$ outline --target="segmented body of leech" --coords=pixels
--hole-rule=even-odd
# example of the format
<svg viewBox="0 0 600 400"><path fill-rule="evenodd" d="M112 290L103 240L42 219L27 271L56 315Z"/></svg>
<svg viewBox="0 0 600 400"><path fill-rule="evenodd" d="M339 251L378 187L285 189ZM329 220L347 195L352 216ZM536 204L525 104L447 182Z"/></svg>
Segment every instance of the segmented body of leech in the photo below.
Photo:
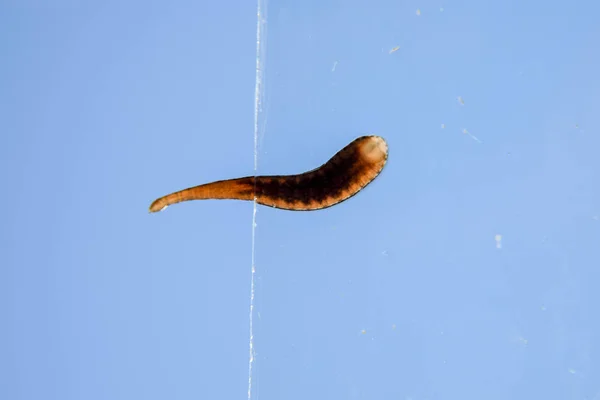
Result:
<svg viewBox="0 0 600 400"><path fill-rule="evenodd" d="M150 212L160 211L168 206L184 201L214 199L228 199L254 201L255 196L258 204L286 210L305 211L328 208L352 197L376 178L385 166L388 155L388 146L384 139L378 136L363 136L356 139L334 155L331 159L318 168L301 174L273 176L252 176L218 181L201 185L178 191L157 199L150 206Z"/></svg>

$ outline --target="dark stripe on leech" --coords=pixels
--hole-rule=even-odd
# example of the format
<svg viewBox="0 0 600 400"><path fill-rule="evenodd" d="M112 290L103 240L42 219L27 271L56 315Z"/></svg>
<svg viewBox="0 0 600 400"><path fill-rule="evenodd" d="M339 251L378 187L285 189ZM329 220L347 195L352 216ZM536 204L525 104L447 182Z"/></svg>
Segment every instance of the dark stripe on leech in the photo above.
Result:
<svg viewBox="0 0 600 400"><path fill-rule="evenodd" d="M266 198L289 203L301 203L305 206L316 202L322 204L326 199L340 197L343 191L349 187L351 181L356 180L355 173L358 166L358 151L344 151L335 155L328 163L315 170L295 176L272 176L257 179L257 197Z"/></svg>

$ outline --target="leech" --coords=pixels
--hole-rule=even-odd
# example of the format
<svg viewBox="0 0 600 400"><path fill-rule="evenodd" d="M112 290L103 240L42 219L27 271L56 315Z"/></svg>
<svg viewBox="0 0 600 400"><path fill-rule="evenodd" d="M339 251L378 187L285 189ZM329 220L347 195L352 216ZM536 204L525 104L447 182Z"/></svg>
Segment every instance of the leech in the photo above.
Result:
<svg viewBox="0 0 600 400"><path fill-rule="evenodd" d="M252 201L255 197L258 204L281 209L299 211L317 210L327 208L349 199L370 183L380 174L386 163L388 155L388 146L384 139L378 136L364 136L356 139L337 153L328 161L318 168L301 174L274 176L254 176L217 181L189 188L169 194L154 201L149 208L150 212L158 212L173 204L185 201L213 199L228 199Z"/></svg>

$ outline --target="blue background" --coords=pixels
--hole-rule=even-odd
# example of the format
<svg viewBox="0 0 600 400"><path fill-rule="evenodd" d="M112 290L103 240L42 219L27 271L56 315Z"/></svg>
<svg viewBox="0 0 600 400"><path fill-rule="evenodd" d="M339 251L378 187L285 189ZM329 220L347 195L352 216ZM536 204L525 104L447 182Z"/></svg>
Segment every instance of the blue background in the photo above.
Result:
<svg viewBox="0 0 600 400"><path fill-rule="evenodd" d="M267 174L297 173L317 167L357 136L376 133L387 139L391 154L383 174L355 198L325 211L301 213L258 206L255 235L256 295L252 399L600 399L599 339L600 179L598 111L600 106L598 1L399 1L270 0L266 5L263 102L258 131L258 173ZM172 191L210 181L253 174L257 4L253 2L38 2L23 0L0 3L0 133L0 178L2 183L0 241L0 399L238 399L247 397L250 283L252 258L252 203L228 201L188 202L154 215L146 211L151 201Z"/></svg>

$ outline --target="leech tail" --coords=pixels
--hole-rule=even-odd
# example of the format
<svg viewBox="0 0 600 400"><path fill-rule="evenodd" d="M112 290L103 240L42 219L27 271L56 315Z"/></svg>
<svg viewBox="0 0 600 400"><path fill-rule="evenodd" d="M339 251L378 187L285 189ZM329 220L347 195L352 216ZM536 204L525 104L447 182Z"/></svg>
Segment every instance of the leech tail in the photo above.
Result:
<svg viewBox="0 0 600 400"><path fill-rule="evenodd" d="M246 177L244 178L232 179L213 182L181 190L156 199L149 207L150 213L161 211L171 205L186 201L196 200L215 199L250 200L254 200L254 177Z"/></svg>

